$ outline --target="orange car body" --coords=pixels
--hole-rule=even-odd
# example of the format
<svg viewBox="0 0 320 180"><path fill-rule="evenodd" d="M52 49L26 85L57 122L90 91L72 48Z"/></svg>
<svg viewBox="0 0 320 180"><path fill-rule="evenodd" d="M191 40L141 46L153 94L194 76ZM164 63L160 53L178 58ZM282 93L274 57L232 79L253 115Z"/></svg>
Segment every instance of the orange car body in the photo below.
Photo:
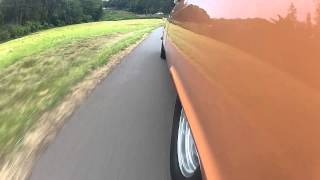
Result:
<svg viewBox="0 0 320 180"><path fill-rule="evenodd" d="M168 64L180 98L187 115L194 136L201 160L201 167L204 179L211 180L320 180L320 1L310 0L281 0L277 1L253 0L180 0L177 4L168 20L164 36L164 43Z"/></svg>

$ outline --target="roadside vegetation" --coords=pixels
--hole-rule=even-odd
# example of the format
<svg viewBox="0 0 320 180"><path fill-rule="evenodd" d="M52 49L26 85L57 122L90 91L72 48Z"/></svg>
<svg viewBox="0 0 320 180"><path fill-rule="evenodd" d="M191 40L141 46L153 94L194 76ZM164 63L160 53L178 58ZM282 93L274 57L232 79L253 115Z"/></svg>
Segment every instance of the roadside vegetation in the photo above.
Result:
<svg viewBox="0 0 320 180"><path fill-rule="evenodd" d="M103 15L101 19L103 21L115 21L120 20L137 19L159 19L163 18L163 15L151 14L146 15L144 14L138 14L124 10L109 9L105 9Z"/></svg>
<svg viewBox="0 0 320 180"><path fill-rule="evenodd" d="M135 13L123 10L116 10L110 9L106 9L106 11L105 9L102 17L102 20L107 21L126 20L124 19L139 19L139 15L135 14Z"/></svg>
<svg viewBox="0 0 320 180"><path fill-rule="evenodd" d="M68 25L92 22L113 20L136 19L158 18L159 16L153 15L159 12L163 12L165 15L169 13L173 5L173 0L111 0L107 1L97 0L0 0L0 42L4 42L9 40L18 38L42 30ZM108 10L108 9L116 9L120 11ZM105 12L103 9L107 9Z"/></svg>
<svg viewBox="0 0 320 180"><path fill-rule="evenodd" d="M5 41L11 39L17 38L40 30L63 26L65 25L76 24L86 22L98 21L101 17L103 12L102 9L102 1L100 0L29 0L0 0L0 41Z"/></svg>
<svg viewBox="0 0 320 180"><path fill-rule="evenodd" d="M85 77L90 72L98 67L107 63L109 57L115 54L141 39L145 34L162 25L163 21L158 19L148 19L144 20L132 20L88 23L84 24L66 26L43 31L21 38L0 44L0 157L4 156L18 146L20 141L28 131L37 121L42 114L56 106L63 97L69 92L71 88Z"/></svg>
<svg viewBox="0 0 320 180"><path fill-rule="evenodd" d="M155 14L159 12L161 12L165 14L169 14L171 11L174 5L174 1L172 0L107 0L109 1L104 1L104 2L103 6L109 8L114 8L120 10L126 10L139 14Z"/></svg>

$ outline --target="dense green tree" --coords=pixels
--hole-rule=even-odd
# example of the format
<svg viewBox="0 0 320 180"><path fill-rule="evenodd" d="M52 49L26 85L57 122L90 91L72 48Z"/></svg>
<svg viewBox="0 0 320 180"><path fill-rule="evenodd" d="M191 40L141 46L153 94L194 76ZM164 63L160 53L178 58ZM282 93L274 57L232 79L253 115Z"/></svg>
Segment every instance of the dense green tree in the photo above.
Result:
<svg viewBox="0 0 320 180"><path fill-rule="evenodd" d="M102 1L100 0L80 0L82 5L84 14L92 17L89 18L92 18L94 20L99 20L102 15L103 11L102 10Z"/></svg>
<svg viewBox="0 0 320 180"><path fill-rule="evenodd" d="M106 8L107 7L111 7L119 9L125 9L138 13L150 14L155 13L160 11L166 13L170 13L171 10L174 4L173 5L173 0L111 0L105 3Z"/></svg>
<svg viewBox="0 0 320 180"><path fill-rule="evenodd" d="M64 24L68 24L77 23L86 20L98 20L102 15L102 0L0 0L0 23L23 24L30 21L35 22L46 23L55 25Z"/></svg>
<svg viewBox="0 0 320 180"><path fill-rule="evenodd" d="M76 0L72 0L74 1L66 1L65 4L66 7L63 16L64 16L63 21L64 23L68 24L77 23L81 22L83 18L82 19L83 13L83 7L81 5L80 1Z"/></svg>
<svg viewBox="0 0 320 180"><path fill-rule="evenodd" d="M4 21L3 17L4 19L3 14L0 8L0 27L4 22Z"/></svg>
<svg viewBox="0 0 320 180"><path fill-rule="evenodd" d="M64 25L98 20L101 18L103 12L102 7L102 0L0 0L0 41L1 41L22 36L31 32L34 32L40 29L47 28L54 26L60 26Z"/></svg>

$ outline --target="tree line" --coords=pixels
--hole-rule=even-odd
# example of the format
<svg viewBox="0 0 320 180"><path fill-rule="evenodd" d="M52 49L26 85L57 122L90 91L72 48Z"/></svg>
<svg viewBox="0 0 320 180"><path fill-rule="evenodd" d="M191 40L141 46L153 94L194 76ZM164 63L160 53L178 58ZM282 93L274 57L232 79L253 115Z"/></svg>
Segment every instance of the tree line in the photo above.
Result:
<svg viewBox="0 0 320 180"><path fill-rule="evenodd" d="M125 9L136 13L143 14L153 14L158 12L162 12L166 14L170 13L170 12L174 5L173 0L110 0L103 3L105 3L104 6L107 7L115 8L120 9Z"/></svg>
<svg viewBox="0 0 320 180"><path fill-rule="evenodd" d="M0 0L0 23L5 24L24 24L27 22L33 21L55 25L65 24L80 23L78 22L97 20L101 17L102 13L102 0Z"/></svg>
<svg viewBox="0 0 320 180"><path fill-rule="evenodd" d="M0 42L5 40L22 36L38 30L52 27L78 23L85 22L95 21L100 19L103 13L103 4L101 0L0 0Z"/></svg>
<svg viewBox="0 0 320 180"><path fill-rule="evenodd" d="M0 0L0 42L19 37L39 30L54 27L84 22L97 21L103 16L103 7L108 7L118 9L122 9L141 14L152 14L158 12L169 13L174 5L172 0L95 0Z"/></svg>

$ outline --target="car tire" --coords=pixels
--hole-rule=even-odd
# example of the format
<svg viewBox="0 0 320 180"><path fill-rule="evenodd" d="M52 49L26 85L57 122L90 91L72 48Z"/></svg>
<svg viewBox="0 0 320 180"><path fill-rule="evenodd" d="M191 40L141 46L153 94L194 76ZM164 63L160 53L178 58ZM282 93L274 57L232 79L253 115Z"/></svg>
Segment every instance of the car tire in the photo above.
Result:
<svg viewBox="0 0 320 180"><path fill-rule="evenodd" d="M179 99L177 99L174 115L173 122L172 131L170 157L170 168L172 180L202 180L201 172L200 167L200 162L198 167L194 171L191 175L185 176L182 172L179 161L178 152L178 138L181 115L183 111L183 109Z"/></svg>
<svg viewBox="0 0 320 180"><path fill-rule="evenodd" d="M161 50L161 54L160 55L161 59L166 60L166 54L165 49L162 41Z"/></svg>

